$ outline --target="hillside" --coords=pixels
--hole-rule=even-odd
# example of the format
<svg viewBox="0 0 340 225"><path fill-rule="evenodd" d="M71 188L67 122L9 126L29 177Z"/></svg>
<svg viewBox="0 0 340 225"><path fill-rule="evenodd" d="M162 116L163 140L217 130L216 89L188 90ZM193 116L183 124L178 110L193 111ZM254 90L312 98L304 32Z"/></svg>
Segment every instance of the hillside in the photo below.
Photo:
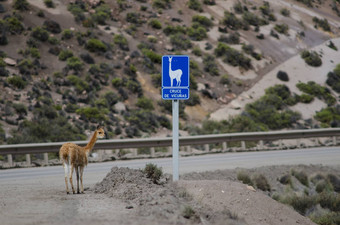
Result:
<svg viewBox="0 0 340 225"><path fill-rule="evenodd" d="M1 0L0 8L0 143L19 143L76 140L85 139L99 122L107 128L109 138L127 138L171 134L171 101L161 100L160 88L161 82L161 55L184 54L190 56L190 100L180 102L181 132L192 134L218 132L234 132L317 127L340 126L339 108L340 53L339 49L340 1L271 1L254 1L192 0L187 1L171 0L106 1L102 0Z"/></svg>

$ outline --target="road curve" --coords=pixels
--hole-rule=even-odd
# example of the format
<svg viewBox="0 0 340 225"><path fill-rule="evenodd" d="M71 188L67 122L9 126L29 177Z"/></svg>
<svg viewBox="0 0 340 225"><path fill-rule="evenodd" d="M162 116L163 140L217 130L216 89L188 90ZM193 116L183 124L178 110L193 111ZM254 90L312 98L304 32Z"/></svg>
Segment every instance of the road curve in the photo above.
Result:
<svg viewBox="0 0 340 225"><path fill-rule="evenodd" d="M245 168L249 168L272 165L319 164L332 166L339 165L340 151L340 147L329 147L325 148L318 148L294 150L280 150L272 151L250 152L227 153L202 155L200 156L180 157L179 170L180 174L191 172L209 171L227 169L233 169L238 167ZM144 168L147 163L153 163L163 168L163 172L172 173L172 158L160 158L158 159L150 159L128 160L89 164L85 170L85 178L87 182L93 184L101 181L113 166L126 167L137 169ZM60 179L64 173L61 166L52 166L50 167L26 168L16 169L0 170L0 183L17 180L34 179L46 177Z"/></svg>

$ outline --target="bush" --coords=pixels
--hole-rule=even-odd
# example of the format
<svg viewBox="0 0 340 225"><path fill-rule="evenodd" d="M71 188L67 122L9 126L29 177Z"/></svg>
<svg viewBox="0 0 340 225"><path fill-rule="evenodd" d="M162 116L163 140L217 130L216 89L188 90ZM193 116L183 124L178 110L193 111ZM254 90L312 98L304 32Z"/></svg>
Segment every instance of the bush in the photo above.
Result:
<svg viewBox="0 0 340 225"><path fill-rule="evenodd" d="M199 0L189 0L188 2L188 6L189 8L194 10L197 11L202 12L203 10L201 4Z"/></svg>
<svg viewBox="0 0 340 225"><path fill-rule="evenodd" d="M279 180L280 183L285 185L290 184L291 184L292 180L291 182L291 175L289 174L285 175L283 175Z"/></svg>
<svg viewBox="0 0 340 225"><path fill-rule="evenodd" d="M303 52L302 50L301 56L305 61L308 65L315 67L318 67L322 65L322 61L320 57L317 52L313 51L304 50Z"/></svg>
<svg viewBox="0 0 340 225"><path fill-rule="evenodd" d="M290 16L290 10L286 8L282 8L280 11L280 12L283 16L288 17Z"/></svg>
<svg viewBox="0 0 340 225"><path fill-rule="evenodd" d="M200 104L200 100L199 96L195 93L194 92L190 92L190 98L184 102L186 105L190 106L194 106Z"/></svg>
<svg viewBox="0 0 340 225"><path fill-rule="evenodd" d="M95 8L95 13L91 15L92 20L96 23L101 25L105 25L106 24L106 20L110 18L111 16L111 7L106 4L100 4L99 6Z"/></svg>
<svg viewBox="0 0 340 225"><path fill-rule="evenodd" d="M44 0L44 5L45 3L46 7L51 8L55 8L54 2L51 0Z"/></svg>
<svg viewBox="0 0 340 225"><path fill-rule="evenodd" d="M109 112L108 111L103 109L99 110L98 108L92 107L84 107L77 110L76 111L77 114L81 115L80 119L86 119L94 123L97 123L108 120L106 119L108 118L104 115Z"/></svg>
<svg viewBox="0 0 340 225"><path fill-rule="evenodd" d="M285 82L289 81L289 78L287 73L283 71L279 70L281 71L278 71L277 76L277 78L281 80L282 81L287 81Z"/></svg>
<svg viewBox="0 0 340 225"><path fill-rule="evenodd" d="M332 89L338 93L340 93L340 64L337 64L337 65L333 71L334 72L330 72L327 74L327 78L326 82L330 87L331 85Z"/></svg>
<svg viewBox="0 0 340 225"><path fill-rule="evenodd" d="M177 33L170 36L170 41L175 50L186 50L192 47L192 43L191 42L184 34L180 33Z"/></svg>
<svg viewBox="0 0 340 225"><path fill-rule="evenodd" d="M152 100L145 97L142 97L138 98L136 105L137 107L147 110L154 110L154 106L153 105Z"/></svg>
<svg viewBox="0 0 340 225"><path fill-rule="evenodd" d="M297 84L296 85L299 90L306 93L317 97L324 100L328 105L329 106L333 105L336 103L336 99L332 96L329 89L325 87L323 87L313 81L310 81L306 83L301 83L301 82Z"/></svg>
<svg viewBox="0 0 340 225"><path fill-rule="evenodd" d="M126 21L134 24L139 24L141 23L140 18L140 14L134 12L130 12L126 14Z"/></svg>
<svg viewBox="0 0 340 225"><path fill-rule="evenodd" d="M167 27L163 29L163 31L167 36L180 33L181 34L186 34L186 28L182 26L176 25L178 26L172 26L168 25Z"/></svg>
<svg viewBox="0 0 340 225"><path fill-rule="evenodd" d="M237 174L237 179L241 181L242 183L252 186L254 185L249 175L244 171L239 171Z"/></svg>
<svg viewBox="0 0 340 225"><path fill-rule="evenodd" d="M213 26L213 22L208 18L204 16L198 15L196 15L192 17L192 21L193 23L197 23L201 25L202 26L203 26L208 29L212 27Z"/></svg>
<svg viewBox="0 0 340 225"><path fill-rule="evenodd" d="M160 21L156 19L151 19L148 24L150 24L148 25L155 29L161 29L162 27L162 25Z"/></svg>
<svg viewBox="0 0 340 225"><path fill-rule="evenodd" d="M14 76L7 78L7 82L12 85L19 89L24 89L26 87L27 83L27 82L23 80L20 76L14 75Z"/></svg>
<svg viewBox="0 0 340 225"><path fill-rule="evenodd" d="M209 54L206 54L203 58L203 63L204 71L208 72L210 75L217 76L219 75L219 72L217 64L215 60L215 57Z"/></svg>
<svg viewBox="0 0 340 225"><path fill-rule="evenodd" d="M73 31L69 29L65 29L62 33L62 40L66 40L70 39L74 36Z"/></svg>
<svg viewBox="0 0 340 225"><path fill-rule="evenodd" d="M253 180L253 182L257 188L263 191L270 191L271 189L270 185L267 180L265 176L261 174L257 175L255 175L252 180Z"/></svg>
<svg viewBox="0 0 340 225"><path fill-rule="evenodd" d="M84 90L89 91L89 86L87 82L82 80L82 79L74 75L70 75L66 77L69 82L73 85L75 86L76 90L79 94L83 92Z"/></svg>
<svg viewBox="0 0 340 225"><path fill-rule="evenodd" d="M205 28L199 24L198 23L194 23L191 27L188 28L187 33L190 38L195 41L200 41L206 38L207 36L206 32L207 32L206 28Z"/></svg>
<svg viewBox="0 0 340 225"><path fill-rule="evenodd" d="M316 17L313 17L313 22L317 25L315 26L319 26L325 31L331 31L331 29L327 19L320 19Z"/></svg>
<svg viewBox="0 0 340 225"><path fill-rule="evenodd" d="M316 205L316 200L314 197L308 196L300 196L294 195L292 196L284 198L286 199L280 200L284 203L292 206L296 211L305 216L306 211Z"/></svg>
<svg viewBox="0 0 340 225"><path fill-rule="evenodd" d="M219 42L217 47L214 52L217 57L223 57L223 61L233 66L239 66L247 70L251 68L251 59L245 56L241 53L235 49L223 43Z"/></svg>
<svg viewBox="0 0 340 225"><path fill-rule="evenodd" d="M336 193L324 192L322 192L318 197L318 201L321 207L326 208L330 210L335 212L339 212L340 210L340 195Z"/></svg>
<svg viewBox="0 0 340 225"><path fill-rule="evenodd" d="M142 53L147 57L154 63L161 64L162 62L162 56L151 50L147 49L142 49Z"/></svg>
<svg viewBox="0 0 340 225"><path fill-rule="evenodd" d="M314 117L314 118L322 123L324 127L338 127L340 123L340 106L338 105L335 107L328 107L319 111L320 112L316 112L316 114Z"/></svg>
<svg viewBox="0 0 340 225"><path fill-rule="evenodd" d="M240 42L240 34L238 32L234 32L230 34L227 36L223 35L222 34L218 40L219 42L223 42L229 44L239 44Z"/></svg>
<svg viewBox="0 0 340 225"><path fill-rule="evenodd" d="M291 172L292 176L293 176L302 184L308 187L309 187L309 182L307 174L305 172L301 171L292 170Z"/></svg>
<svg viewBox="0 0 340 225"><path fill-rule="evenodd" d="M299 97L299 101L302 103L307 103L305 104L311 103L314 99L315 98L311 95L307 94L301 94Z"/></svg>
<svg viewBox="0 0 340 225"><path fill-rule="evenodd" d="M67 67L70 69L72 69L76 71L79 71L83 69L84 64L78 57L72 56L67 59Z"/></svg>
<svg viewBox="0 0 340 225"><path fill-rule="evenodd" d="M67 49L65 50L60 51L60 52L58 56L59 60L64 61L65 61L69 58L73 56L73 52L70 50Z"/></svg>
<svg viewBox="0 0 340 225"><path fill-rule="evenodd" d="M154 182L152 183L158 184L163 174L162 169L162 168L157 167L157 165L151 163L147 163L145 167L143 172L145 173L147 178L149 178Z"/></svg>
<svg viewBox="0 0 340 225"><path fill-rule="evenodd" d="M222 76L220 80L220 83L224 85L226 85L230 84L230 81L229 76L230 75L226 74Z"/></svg>
<svg viewBox="0 0 340 225"><path fill-rule="evenodd" d="M11 34L20 34L25 30L24 26L17 17L13 16L8 16L0 23L0 27L3 26L4 28L0 29L0 31L4 30L5 26Z"/></svg>
<svg viewBox="0 0 340 225"><path fill-rule="evenodd" d="M289 26L286 24L276 24L274 27L274 29L278 32L282 34L288 35Z"/></svg>
<svg viewBox="0 0 340 225"><path fill-rule="evenodd" d="M86 44L86 49L87 49L92 52L105 52L107 51L107 47L101 40L93 38L92 38L88 40Z"/></svg>
<svg viewBox="0 0 340 225"><path fill-rule="evenodd" d="M29 10L29 2L28 4L27 0L15 0L13 6L13 8L21 11L25 11Z"/></svg>
<svg viewBox="0 0 340 225"><path fill-rule="evenodd" d="M182 212L182 216L187 219L189 219L195 216L195 212L191 206L185 206Z"/></svg>
<svg viewBox="0 0 340 225"><path fill-rule="evenodd" d="M241 29L244 25L243 21L239 19L235 16L236 15L230 12L226 11L224 12L224 16L222 20L222 24L223 24L227 26L231 29L236 30Z"/></svg>
<svg viewBox="0 0 340 225"><path fill-rule="evenodd" d="M266 25L269 23L265 20L260 18L256 15L248 11L244 11L242 16L243 20L247 22L249 24L255 26L261 26Z"/></svg>
<svg viewBox="0 0 340 225"><path fill-rule="evenodd" d="M129 51L128 41L127 40L124 36L120 34L116 34L115 36L114 34L113 40L115 44L119 46L122 50L127 51Z"/></svg>
<svg viewBox="0 0 340 225"><path fill-rule="evenodd" d="M32 36L33 37L43 42L47 41L49 37L49 32L44 29L38 26L33 29L31 34Z"/></svg>

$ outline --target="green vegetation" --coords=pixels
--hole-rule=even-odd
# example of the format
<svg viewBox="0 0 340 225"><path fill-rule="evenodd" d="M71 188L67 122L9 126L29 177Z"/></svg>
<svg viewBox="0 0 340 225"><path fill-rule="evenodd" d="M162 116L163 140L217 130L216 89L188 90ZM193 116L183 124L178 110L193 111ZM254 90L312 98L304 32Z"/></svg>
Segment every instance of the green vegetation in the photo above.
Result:
<svg viewBox="0 0 340 225"><path fill-rule="evenodd" d="M94 107L82 107L84 108L80 108L75 112L81 116L80 119L85 120L85 121L88 120L93 123L98 123L104 121L108 120L107 119L106 114L109 112L105 109L103 109L99 110L98 108Z"/></svg>
<svg viewBox="0 0 340 225"><path fill-rule="evenodd" d="M105 52L107 51L107 47L101 40L94 38L92 38L88 40L86 44L86 49L87 49L92 52Z"/></svg>
<svg viewBox="0 0 340 225"><path fill-rule="evenodd" d="M340 64L337 64L335 68L331 73L330 71L327 75L327 79L326 82L328 85L332 87L332 89L338 93L340 93Z"/></svg>
<svg viewBox="0 0 340 225"><path fill-rule="evenodd" d="M21 11L25 11L29 10L29 2L28 4L27 0L15 0L13 6L13 8L18 10Z"/></svg>
<svg viewBox="0 0 340 225"><path fill-rule="evenodd" d="M280 11L280 12L283 16L288 17L290 16L290 10L286 8L282 8Z"/></svg>
<svg viewBox="0 0 340 225"><path fill-rule="evenodd" d="M192 18L192 22L195 23L201 24L200 25L205 27L207 29L211 28L213 26L213 22L208 18L204 16L198 15L194 15Z"/></svg>
<svg viewBox="0 0 340 225"><path fill-rule="evenodd" d="M225 11L224 14L224 16L222 20L222 24L226 25L227 26L231 29L233 30L237 30L243 28L244 26L244 22L240 19L237 18L235 14L231 13L232 12Z"/></svg>
<svg viewBox="0 0 340 225"><path fill-rule="evenodd" d="M77 76L75 75L69 75L66 77L69 82L73 85L75 86L77 93L81 94L84 90L89 91L89 87L88 83Z"/></svg>
<svg viewBox="0 0 340 225"><path fill-rule="evenodd" d="M111 16L111 9L109 5L105 4L101 4L95 8L95 13L91 15L93 22L101 25L105 25L106 24L106 20L110 18Z"/></svg>
<svg viewBox="0 0 340 225"><path fill-rule="evenodd" d="M237 179L243 183L251 186L255 185L253 183L253 182L250 177L248 173L244 171L239 171L237 174Z"/></svg>
<svg viewBox="0 0 340 225"><path fill-rule="evenodd" d="M23 80L20 76L15 75L11 77L9 77L7 78L7 82L12 85L19 89L24 89L26 87L27 83L27 82Z"/></svg>
<svg viewBox="0 0 340 225"><path fill-rule="evenodd" d="M288 35L288 32L289 28L287 24L276 24L274 27L274 29L278 32L282 34Z"/></svg>
<svg viewBox="0 0 340 225"><path fill-rule="evenodd" d="M0 30L5 31L5 30L10 32L10 33L14 35L16 34L20 34L25 30L24 26L18 18L19 17L12 15L14 16L8 16L6 17L2 20L0 20L0 27L4 27L2 28L0 28Z"/></svg>
<svg viewBox="0 0 340 225"><path fill-rule="evenodd" d="M213 76L217 76L219 75L219 71L218 66L216 62L216 60L214 56L209 54L205 54L203 58L203 63L204 71L208 72L209 74Z"/></svg>
<svg viewBox="0 0 340 225"><path fill-rule="evenodd" d="M322 65L322 61L318 53L314 51L311 51L305 50L301 52L301 56L305 61L307 64L314 67L318 67Z"/></svg>
<svg viewBox="0 0 340 225"><path fill-rule="evenodd" d="M152 5L154 8L161 9L166 9L171 7L170 0L152 0Z"/></svg>
<svg viewBox="0 0 340 225"><path fill-rule="evenodd" d="M53 0L44 0L44 5L45 3L46 7L51 8L55 8L55 4L54 4Z"/></svg>
<svg viewBox="0 0 340 225"><path fill-rule="evenodd" d="M163 174L162 168L157 167L157 165L151 163L147 163L143 171L146 175L146 177L151 179L154 182L152 183L158 184Z"/></svg>
<svg viewBox="0 0 340 225"><path fill-rule="evenodd" d="M214 52L217 57L222 57L224 62L225 62L233 66L239 66L247 70L251 68L251 59L245 56L241 53L240 52L224 43L219 42L217 47Z"/></svg>
<svg viewBox="0 0 340 225"><path fill-rule="evenodd" d="M115 34L113 38L113 40L114 44L118 45L121 49L125 51L129 51L129 48L127 39L121 34Z"/></svg>
<svg viewBox="0 0 340 225"><path fill-rule="evenodd" d="M162 25L160 21L156 19L151 19L148 24L150 24L148 25L155 29L162 29Z"/></svg>
<svg viewBox="0 0 340 225"><path fill-rule="evenodd" d="M34 28L33 29L31 34L32 36L33 37L39 40L40 41L44 42L48 40L49 36L49 32L44 29L38 26Z"/></svg>
<svg viewBox="0 0 340 225"><path fill-rule="evenodd" d="M237 32L232 32L234 33L230 33L228 36L222 35L220 36L218 40L219 42L223 42L229 44L239 44L240 42L240 34Z"/></svg>
<svg viewBox="0 0 340 225"><path fill-rule="evenodd" d="M315 114L314 118L322 123L321 126L324 127L340 127L340 105L337 105L333 107L328 107L321 110Z"/></svg>
<svg viewBox="0 0 340 225"><path fill-rule="evenodd" d="M257 188L263 191L270 191L271 189L271 187L266 178L263 174L258 174L252 177L254 178L252 179L255 186Z"/></svg>
<svg viewBox="0 0 340 225"><path fill-rule="evenodd" d="M170 41L173 46L175 50L186 50L192 47L192 43L191 42L186 36L186 35L179 33L175 33L177 34L170 35Z"/></svg>
<svg viewBox="0 0 340 225"><path fill-rule="evenodd" d="M202 6L199 0L189 0L188 3L187 2L189 8L194 10L197 11L201 12L203 11Z"/></svg>
<svg viewBox="0 0 340 225"><path fill-rule="evenodd" d="M69 58L73 56L73 52L71 50L67 49L63 50L61 50L58 56L59 60L64 61L65 61Z"/></svg>
<svg viewBox="0 0 340 225"><path fill-rule="evenodd" d="M65 29L64 31L63 29L62 36L62 40L66 40L70 39L74 36L73 31L69 29Z"/></svg>
<svg viewBox="0 0 340 225"><path fill-rule="evenodd" d="M193 208L192 207L187 205L188 206L185 206L182 212L182 216L187 219L189 219L195 216L195 212Z"/></svg>
<svg viewBox="0 0 340 225"><path fill-rule="evenodd" d="M81 71L83 69L84 63L77 57L73 56L68 58L67 59L67 66L68 68L73 70L77 72L77 71Z"/></svg>
<svg viewBox="0 0 340 225"><path fill-rule="evenodd" d="M193 23L191 27L188 28L187 33L190 38L195 41L200 41L206 38L207 36L207 29L199 23L195 22L196 23ZM178 46L178 43L177 44Z"/></svg>
<svg viewBox="0 0 340 225"><path fill-rule="evenodd" d="M152 100L145 97L141 97L139 98L138 99L136 105L138 107L142 109L149 110L154 110L154 106L153 105Z"/></svg>
<svg viewBox="0 0 340 225"><path fill-rule="evenodd" d="M297 171L293 169L291 172L291 175L295 177L299 182L307 187L309 187L309 181L308 177L306 173L302 171Z"/></svg>
<svg viewBox="0 0 340 225"><path fill-rule="evenodd" d="M327 104L329 106L333 105L336 103L336 99L333 97L328 88L321 86L313 81L310 81L306 83L299 82L301 83L296 84L297 88L301 91L308 94L319 98L324 100Z"/></svg>
<svg viewBox="0 0 340 225"><path fill-rule="evenodd" d="M327 19L320 19L316 17L313 17L313 21L316 25L314 26L318 27L317 26L321 27L324 31L331 31L331 29Z"/></svg>

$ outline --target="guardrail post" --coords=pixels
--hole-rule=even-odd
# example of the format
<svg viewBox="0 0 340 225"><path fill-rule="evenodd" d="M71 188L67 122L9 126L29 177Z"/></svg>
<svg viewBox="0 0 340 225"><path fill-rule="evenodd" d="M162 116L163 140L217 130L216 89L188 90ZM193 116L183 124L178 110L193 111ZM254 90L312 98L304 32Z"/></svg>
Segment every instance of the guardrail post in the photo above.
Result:
<svg viewBox="0 0 340 225"><path fill-rule="evenodd" d="M187 147L186 145L186 151L188 152L192 152L191 147L189 144Z"/></svg>
<svg viewBox="0 0 340 225"><path fill-rule="evenodd" d="M138 154L138 149L131 149L132 154L135 158Z"/></svg>
<svg viewBox="0 0 340 225"><path fill-rule="evenodd" d="M48 165L48 153L44 153L43 156L44 154L44 159L45 165Z"/></svg>
<svg viewBox="0 0 340 225"><path fill-rule="evenodd" d="M11 168L13 165L13 161L12 154L8 154L7 157L8 163Z"/></svg>
<svg viewBox="0 0 340 225"><path fill-rule="evenodd" d="M207 152L211 151L210 150L209 144L208 144L203 145L205 146L205 151Z"/></svg>
<svg viewBox="0 0 340 225"><path fill-rule="evenodd" d="M260 140L259 143L260 150L263 150L264 147L263 140Z"/></svg>
<svg viewBox="0 0 340 225"><path fill-rule="evenodd" d="M335 136L333 136L333 146L336 146L337 144L337 137Z"/></svg>
<svg viewBox="0 0 340 225"><path fill-rule="evenodd" d="M30 154L26 154L26 163L29 167L31 164L31 158Z"/></svg>
<svg viewBox="0 0 340 225"><path fill-rule="evenodd" d="M227 142L223 142L222 145L222 149L223 151L227 151Z"/></svg>
<svg viewBox="0 0 340 225"><path fill-rule="evenodd" d="M283 142L281 138L279 141L279 149L281 149L282 151L283 147Z"/></svg>
<svg viewBox="0 0 340 225"><path fill-rule="evenodd" d="M301 146L301 139L299 139L301 138L297 139L297 148L299 148L300 150Z"/></svg>
<svg viewBox="0 0 340 225"><path fill-rule="evenodd" d="M241 141L241 146L242 150L246 150L246 146L245 141Z"/></svg>
<svg viewBox="0 0 340 225"><path fill-rule="evenodd" d="M155 148L153 147L150 148L150 153L151 157L155 157Z"/></svg>

